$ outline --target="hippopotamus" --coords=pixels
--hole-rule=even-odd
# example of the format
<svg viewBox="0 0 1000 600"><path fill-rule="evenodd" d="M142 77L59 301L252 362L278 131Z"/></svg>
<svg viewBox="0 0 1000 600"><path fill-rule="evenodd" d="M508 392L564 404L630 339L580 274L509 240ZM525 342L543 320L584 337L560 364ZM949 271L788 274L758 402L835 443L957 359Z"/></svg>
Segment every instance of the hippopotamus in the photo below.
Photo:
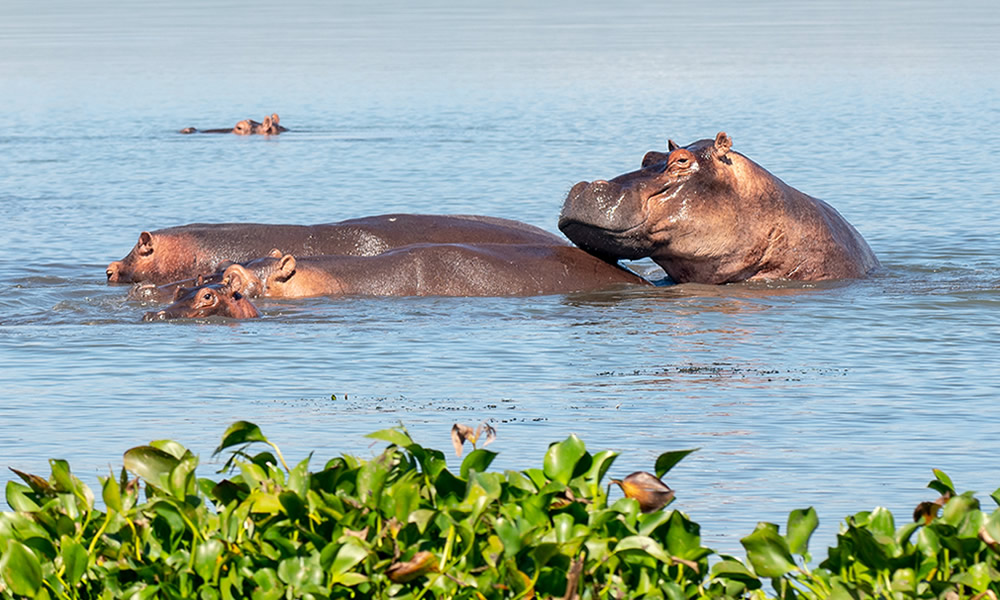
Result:
<svg viewBox="0 0 1000 600"><path fill-rule="evenodd" d="M263 122L257 122L250 119L246 119L239 122L232 128L226 128L199 130L194 127L188 127L179 131L183 134L202 133L231 133L239 135L276 135L289 130L280 125L280 119L276 113L264 118Z"/></svg>
<svg viewBox="0 0 1000 600"><path fill-rule="evenodd" d="M570 245L488 244L417 244L394 249L374 256L317 256L271 255L225 268L222 280L246 296L255 297L295 298L322 296L520 296L589 291L622 285L651 285L648 281L617 265L611 264Z"/></svg>
<svg viewBox="0 0 1000 600"><path fill-rule="evenodd" d="M633 285L647 286L651 284L628 270L600 259L569 245L477 244L417 244L391 250L375 256L313 256L273 255L227 266L219 281L211 283L198 282L193 289L177 285L175 302L163 310L147 313L143 320L220 316L236 318L253 318L259 315L248 297L295 298L322 296L511 296L579 292Z"/></svg>
<svg viewBox="0 0 1000 600"><path fill-rule="evenodd" d="M202 284L192 288L178 288L177 297L173 304L162 310L145 313L143 320L148 321L182 318L201 318L211 316L218 316L239 319L257 318L259 314L256 308L238 289L227 282L219 283Z"/></svg>
<svg viewBox="0 0 1000 600"><path fill-rule="evenodd" d="M152 231L143 231L131 252L121 260L110 263L106 270L107 280L112 283L149 282L157 285L214 273L227 262L243 262L267 255L274 248L297 255L375 255L390 249L415 243L456 243L568 245L561 237L525 223L493 217L462 215L416 215L392 214L355 219L320 225L231 224L193 224Z"/></svg>
<svg viewBox="0 0 1000 600"><path fill-rule="evenodd" d="M733 151L731 138L721 131L714 139L700 140L682 148L669 140L667 153L648 152L640 169L611 179L577 183L567 195L558 224L561 231L578 246L608 260L650 257L663 268L673 281L715 284L766 279L784 279L810 281L864 277L879 266L877 258L862 236L831 205L794 189L740 153Z"/></svg>

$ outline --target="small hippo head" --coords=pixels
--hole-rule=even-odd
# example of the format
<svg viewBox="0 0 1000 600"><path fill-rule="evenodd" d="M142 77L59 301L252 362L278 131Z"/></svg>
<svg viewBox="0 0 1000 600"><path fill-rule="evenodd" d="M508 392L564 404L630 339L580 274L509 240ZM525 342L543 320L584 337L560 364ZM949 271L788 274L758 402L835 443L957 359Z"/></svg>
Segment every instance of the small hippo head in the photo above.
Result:
<svg viewBox="0 0 1000 600"><path fill-rule="evenodd" d="M641 169L612 179L577 183L569 193L559 218L559 228L574 243L593 254L612 260L651 257L677 282L691 280L686 270L701 259L713 260L718 252L726 253L724 238L739 238L740 207L737 194L730 189L734 183L734 159L741 160L742 156L730 152L732 140L721 131L714 140L703 140L684 147L668 141L668 153L650 152L644 157Z"/></svg>
<svg viewBox="0 0 1000 600"><path fill-rule="evenodd" d="M239 319L257 318L259 314L254 305L234 287L226 283L212 283L190 288L178 288L176 300L168 308L144 314L143 321L167 320L181 318L200 318L212 316L218 316Z"/></svg>
<svg viewBox="0 0 1000 600"><path fill-rule="evenodd" d="M256 127L255 133L262 135L275 135L288 130L279 124L280 120L277 114L273 114L264 118L262 123Z"/></svg>
<svg viewBox="0 0 1000 600"><path fill-rule="evenodd" d="M233 128L232 133L239 135L250 135L256 133L261 124L250 119L246 119L237 123Z"/></svg>

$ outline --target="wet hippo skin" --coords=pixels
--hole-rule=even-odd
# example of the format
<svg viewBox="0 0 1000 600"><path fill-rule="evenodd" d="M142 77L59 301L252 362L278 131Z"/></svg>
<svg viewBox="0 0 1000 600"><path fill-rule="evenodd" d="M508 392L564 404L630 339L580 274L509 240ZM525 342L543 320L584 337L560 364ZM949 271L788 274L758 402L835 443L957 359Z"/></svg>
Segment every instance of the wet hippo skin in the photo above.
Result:
<svg viewBox="0 0 1000 600"><path fill-rule="evenodd" d="M418 244L396 249L374 256L271 256L229 266L222 277L224 282L238 281L240 292L251 297L262 296L283 298L356 295L369 296L521 296L589 291L624 285L649 286L648 282L632 272L568 245L482 244Z"/></svg>
<svg viewBox="0 0 1000 600"><path fill-rule="evenodd" d="M669 141L668 153L650 152L645 156L641 169L606 181L580 182L571 189L561 212L559 227L576 245L609 260L652 257L676 283L691 282L714 284L763 279L788 279L809 281L863 277L880 265L864 238L830 205L794 189L746 157L731 150L732 140L723 132L713 140L702 140L682 148Z"/></svg>
<svg viewBox="0 0 1000 600"><path fill-rule="evenodd" d="M417 215L395 214L368 217L321 225L230 224L194 224L141 233L136 244L126 257L109 264L106 270L107 281L114 283L150 282L157 285L214 273L228 262L243 262L267 255L274 249L299 256L320 255L346 255L369 256L414 243L478 243L499 244L568 245L561 237L521 222L493 217L460 215Z"/></svg>
<svg viewBox="0 0 1000 600"><path fill-rule="evenodd" d="M215 316L250 318L258 316L248 297L296 298L322 296L515 296L591 291L626 286L648 286L652 284L633 273L569 245L475 244L418 244L395 249L373 256L308 256L297 258L291 255L269 256L227 267L218 283L198 283L192 288L174 286L175 301L163 310L146 313L146 321Z"/></svg>
<svg viewBox="0 0 1000 600"><path fill-rule="evenodd" d="M232 128L223 128L200 130L193 127L188 127L179 131L183 134L206 133L222 133L226 134L230 133L240 135L276 135L289 130L280 125L280 119L276 113L264 118L263 122L258 122L250 119L246 119L239 122Z"/></svg>

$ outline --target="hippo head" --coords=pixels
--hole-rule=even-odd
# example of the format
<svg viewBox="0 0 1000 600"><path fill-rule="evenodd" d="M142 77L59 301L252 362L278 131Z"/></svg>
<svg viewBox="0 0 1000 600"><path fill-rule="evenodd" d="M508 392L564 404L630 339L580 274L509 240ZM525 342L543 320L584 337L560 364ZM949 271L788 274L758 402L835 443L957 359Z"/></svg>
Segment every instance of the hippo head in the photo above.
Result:
<svg viewBox="0 0 1000 600"><path fill-rule="evenodd" d="M190 271L197 259L191 245L177 236L165 235L143 231L133 249L121 260L110 263L106 270L107 282L112 283L136 283L149 281L157 283L169 282L179 279L180 274Z"/></svg>
<svg viewBox="0 0 1000 600"><path fill-rule="evenodd" d="M684 147L668 141L668 153L650 152L644 157L641 169L612 179L577 183L569 193L559 218L559 229L575 244L591 253L610 260L652 257L675 282L693 281L719 283L719 271L718 261L727 259L732 241L742 237L741 217L748 208L741 203L736 180L746 161L738 153L730 152L732 140L721 131L714 140L702 140Z"/></svg>
<svg viewBox="0 0 1000 600"><path fill-rule="evenodd" d="M201 318L211 316L218 316L239 319L255 318L260 315L254 305L239 291L238 287L225 283L212 283L190 288L178 288L175 300L170 306L159 311L145 313L143 321L167 320L181 318Z"/></svg>

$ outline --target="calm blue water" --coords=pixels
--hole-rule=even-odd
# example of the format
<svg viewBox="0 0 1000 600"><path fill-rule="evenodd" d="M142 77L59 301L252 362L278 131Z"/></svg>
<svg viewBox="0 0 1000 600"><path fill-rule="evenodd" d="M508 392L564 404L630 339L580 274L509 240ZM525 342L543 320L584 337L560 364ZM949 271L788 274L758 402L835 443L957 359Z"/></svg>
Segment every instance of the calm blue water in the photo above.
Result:
<svg viewBox="0 0 1000 600"><path fill-rule="evenodd" d="M445 449L451 424L492 420L498 431L496 468L539 467L547 444L577 432L591 448L621 451L613 474L649 469L662 450L701 447L669 475L681 508L701 523L709 546L742 554L738 542L760 519L783 523L790 509L816 505L822 521L813 549L819 555L844 515L886 504L902 520L924 498L932 467L946 470L961 488L990 492L1000 486L1000 226L1000 177L995 150L1000 146L1000 8L991 2L944 5L936 2L712 3L713 14L646 3L613 7L604 3L404 3L294 2L253 6L219 1L46 3L6 0L0 7L0 215L0 465L46 474L48 457L66 458L92 484L132 446L168 436L197 451L205 464L228 423L241 418L258 422L290 459L378 452L363 434L403 422L419 442ZM681 286L610 293L506 299L368 299L261 301L263 319L244 323L140 323L145 307L103 281L106 264L127 254L141 230L205 221L316 223L390 212L486 214L518 219L555 231L559 208L571 184L636 169L645 151L713 136L724 129L736 148L799 189L832 203L865 235L885 267L868 281L789 288ZM182 126L222 127L275 112L292 131L275 139L177 135ZM632 265L655 277L652 263Z"/></svg>

